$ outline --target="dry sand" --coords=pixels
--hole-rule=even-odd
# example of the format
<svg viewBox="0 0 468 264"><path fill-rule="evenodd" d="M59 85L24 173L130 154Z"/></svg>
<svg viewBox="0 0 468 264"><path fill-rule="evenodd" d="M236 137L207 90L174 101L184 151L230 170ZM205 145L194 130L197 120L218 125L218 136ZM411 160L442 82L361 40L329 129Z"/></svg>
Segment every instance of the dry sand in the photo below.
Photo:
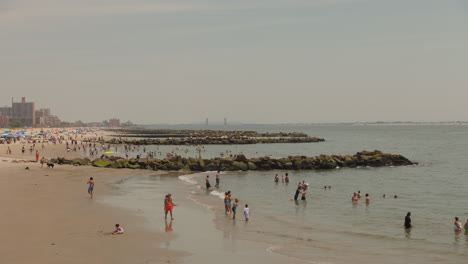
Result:
<svg viewBox="0 0 468 264"><path fill-rule="evenodd" d="M89 197L86 182L91 175L96 179L96 196L114 194L109 184L130 175L130 170L105 169L89 167L57 166L53 169L41 168L38 163L11 163L5 158L0 157L0 199L2 203L2 214L0 218L0 226L2 230L2 247L0 247L0 263L173 263L184 253L161 249L157 246L165 240L172 239L168 234L159 234L144 228L142 217L120 208L109 207L99 203ZM120 223L127 232L122 235L110 235L115 223ZM30 169L24 170L27 165Z"/></svg>

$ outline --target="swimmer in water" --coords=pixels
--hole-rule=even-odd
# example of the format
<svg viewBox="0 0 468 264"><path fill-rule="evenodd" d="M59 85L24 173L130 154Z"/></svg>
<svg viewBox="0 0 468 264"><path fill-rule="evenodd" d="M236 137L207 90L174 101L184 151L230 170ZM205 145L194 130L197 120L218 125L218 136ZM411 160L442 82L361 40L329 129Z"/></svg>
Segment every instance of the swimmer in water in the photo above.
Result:
<svg viewBox="0 0 468 264"><path fill-rule="evenodd" d="M279 177L277 173L274 178L274 182L277 183L279 182Z"/></svg>
<svg viewBox="0 0 468 264"><path fill-rule="evenodd" d="M366 204L369 204L370 202L370 198L368 193L365 194L366 200Z"/></svg>

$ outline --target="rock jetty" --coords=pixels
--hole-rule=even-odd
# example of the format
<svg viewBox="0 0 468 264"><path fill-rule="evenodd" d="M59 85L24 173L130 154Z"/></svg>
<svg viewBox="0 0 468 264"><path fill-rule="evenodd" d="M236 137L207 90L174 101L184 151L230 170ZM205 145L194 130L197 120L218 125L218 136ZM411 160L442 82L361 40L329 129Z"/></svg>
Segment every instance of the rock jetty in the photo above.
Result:
<svg viewBox="0 0 468 264"><path fill-rule="evenodd" d="M321 138L311 137L295 137L273 138L260 138L238 137L198 137L196 138L162 138L133 139L122 139L114 138L110 140L101 143L108 144L118 144L141 145L223 145L246 144L260 144L283 143L312 143L321 142L325 140Z"/></svg>
<svg viewBox="0 0 468 264"><path fill-rule="evenodd" d="M246 131L239 130L239 131L210 130L184 130L162 129L112 129L106 131L114 132L113 137L121 137L144 138L168 138L170 137L175 138L198 137L296 137L294 138L303 137L310 137L306 134L301 132L268 132Z"/></svg>
<svg viewBox="0 0 468 264"><path fill-rule="evenodd" d="M125 159L118 157L108 157L101 159L91 160L87 158L82 158L68 159L62 158L52 159L51 162L59 164L66 164L78 166L90 166L110 168L119 168L142 169L172 171L198 171L196 172L221 170L226 171L269 170L323 170L341 168L369 167L399 166L412 165L417 164L400 155L383 153L380 151L377 150L373 151L361 151L352 156L350 155L322 155L314 157L298 156L292 156L276 159L268 157L247 158L243 155L238 155L232 158L215 158L211 159L189 158L176 157L168 159Z"/></svg>

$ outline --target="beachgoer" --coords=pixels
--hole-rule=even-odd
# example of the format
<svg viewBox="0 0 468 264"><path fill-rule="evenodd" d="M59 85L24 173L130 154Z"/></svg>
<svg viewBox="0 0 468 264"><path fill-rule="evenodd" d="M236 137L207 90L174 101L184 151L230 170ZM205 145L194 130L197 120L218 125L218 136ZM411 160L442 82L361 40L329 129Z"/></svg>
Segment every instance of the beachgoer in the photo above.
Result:
<svg viewBox="0 0 468 264"><path fill-rule="evenodd" d="M397 199L399 197L396 195L394 195L394 199Z"/></svg>
<svg viewBox="0 0 468 264"><path fill-rule="evenodd" d="M386 197L385 193L384 195L383 193L383 199L387 198Z"/></svg>
<svg viewBox="0 0 468 264"><path fill-rule="evenodd" d="M45 162L45 157L42 157L40 161L41 165L41 169L42 168Z"/></svg>
<svg viewBox="0 0 468 264"><path fill-rule="evenodd" d="M39 160L39 153L40 152L36 151L36 162L40 161Z"/></svg>
<svg viewBox="0 0 468 264"><path fill-rule="evenodd" d="M301 200L306 200L306 196L307 192L306 189L303 189L301 192L302 196L301 194Z"/></svg>
<svg viewBox="0 0 468 264"><path fill-rule="evenodd" d="M215 187L218 188L219 188L220 178L220 171L218 170L216 174L216 180L215 178L216 182Z"/></svg>
<svg viewBox="0 0 468 264"><path fill-rule="evenodd" d="M412 228L411 219L411 212L408 212L405 218L404 227L407 229Z"/></svg>
<svg viewBox="0 0 468 264"><path fill-rule="evenodd" d="M167 218L168 211L170 213L171 219L172 220L174 219L172 214L173 208L175 205L172 200L172 196L170 193L165 196L164 204L165 214L165 218Z"/></svg>
<svg viewBox="0 0 468 264"><path fill-rule="evenodd" d="M93 192L95 183L94 182L93 177L90 177L89 181L86 183L90 186L88 188L88 192L90 195L92 199L93 197Z"/></svg>
<svg viewBox="0 0 468 264"><path fill-rule="evenodd" d="M226 191L225 202L225 214L227 214L227 215L231 213L232 209L232 198L231 193L229 190L227 193Z"/></svg>
<svg viewBox="0 0 468 264"><path fill-rule="evenodd" d="M300 192L301 192L302 187L300 181L296 190L296 192L294 196L294 200L297 200Z"/></svg>
<svg viewBox="0 0 468 264"><path fill-rule="evenodd" d="M287 172L285 175L285 183L289 183L289 177Z"/></svg>
<svg viewBox="0 0 468 264"><path fill-rule="evenodd" d="M281 180L284 184L285 179L284 175L283 174Z"/></svg>
<svg viewBox="0 0 468 264"><path fill-rule="evenodd" d="M462 227L461 222L460 222L458 217L455 217L454 227L454 231L457 232L458 232L462 231Z"/></svg>
<svg viewBox="0 0 468 264"><path fill-rule="evenodd" d="M22 146L22 155L24 155L25 150L25 146Z"/></svg>
<svg viewBox="0 0 468 264"><path fill-rule="evenodd" d="M370 202L370 198L368 193L365 194L366 200L366 204L369 204Z"/></svg>
<svg viewBox="0 0 468 264"><path fill-rule="evenodd" d="M245 204L244 213L245 220L248 221L250 216L250 210L249 212L248 204Z"/></svg>
<svg viewBox="0 0 468 264"><path fill-rule="evenodd" d="M232 209L233 214L233 218L234 220L236 216L236 212L238 205L239 200L236 198L234 201L234 203ZM468 220L467 223L468 225Z"/></svg>
<svg viewBox="0 0 468 264"><path fill-rule="evenodd" d="M209 177L209 175L207 175L206 178L206 188L207 190L211 188Z"/></svg>
<svg viewBox="0 0 468 264"><path fill-rule="evenodd" d="M361 199L361 194L359 190L357 194L358 199Z"/></svg>
<svg viewBox="0 0 468 264"><path fill-rule="evenodd" d="M274 178L274 182L277 183L279 182L279 177L277 173Z"/></svg>
<svg viewBox="0 0 468 264"><path fill-rule="evenodd" d="M117 224L115 225L116 229L112 232L113 235L118 234L123 234L124 232L123 226L122 228L119 224Z"/></svg>

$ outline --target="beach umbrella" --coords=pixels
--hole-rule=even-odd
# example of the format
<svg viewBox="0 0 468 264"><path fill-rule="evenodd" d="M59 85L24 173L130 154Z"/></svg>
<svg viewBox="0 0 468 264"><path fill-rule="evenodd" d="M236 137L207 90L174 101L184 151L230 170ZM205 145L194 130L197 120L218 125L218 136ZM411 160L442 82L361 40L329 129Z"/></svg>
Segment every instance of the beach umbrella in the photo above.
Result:
<svg viewBox="0 0 468 264"><path fill-rule="evenodd" d="M114 152L110 151L108 151L103 154L114 154Z"/></svg>

